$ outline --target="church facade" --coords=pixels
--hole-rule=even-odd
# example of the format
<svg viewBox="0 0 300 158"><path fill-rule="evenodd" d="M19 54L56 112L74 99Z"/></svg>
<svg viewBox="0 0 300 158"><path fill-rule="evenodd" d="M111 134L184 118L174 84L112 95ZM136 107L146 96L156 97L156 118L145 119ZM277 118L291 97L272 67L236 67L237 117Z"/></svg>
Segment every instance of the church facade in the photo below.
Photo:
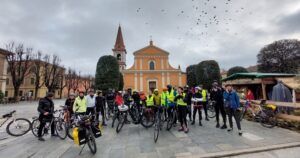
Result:
<svg viewBox="0 0 300 158"><path fill-rule="evenodd" d="M136 51L133 53L134 57L134 64L130 68L126 69L126 57L127 53L125 47L122 33L120 25L119 27L117 37L115 45L113 49L113 54L117 59L119 63L119 67L124 79L124 89L130 88L135 89L139 91L149 92L151 90L158 89L160 92L164 88L169 84L176 87L182 86L186 86L186 73L182 72L179 65L177 68L172 67L169 62L169 57L170 53L154 45L152 39L149 43L149 45Z"/></svg>

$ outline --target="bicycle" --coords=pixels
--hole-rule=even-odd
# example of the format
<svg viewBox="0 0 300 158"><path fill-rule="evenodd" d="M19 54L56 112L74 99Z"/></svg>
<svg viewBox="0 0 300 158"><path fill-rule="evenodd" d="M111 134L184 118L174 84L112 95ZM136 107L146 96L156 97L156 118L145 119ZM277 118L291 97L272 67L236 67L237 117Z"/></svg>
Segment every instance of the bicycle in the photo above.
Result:
<svg viewBox="0 0 300 158"><path fill-rule="evenodd" d="M114 116L111 115L114 114L114 103L115 105L114 100L108 100L107 103L107 108L105 109L106 113L105 111L105 117L107 121Z"/></svg>
<svg viewBox="0 0 300 158"><path fill-rule="evenodd" d="M214 101L208 101L207 106L208 116L209 118L213 118L216 117L215 106L216 102Z"/></svg>
<svg viewBox="0 0 300 158"><path fill-rule="evenodd" d="M116 132L119 133L124 125L127 117L128 110L128 106L124 105L118 107L118 111L119 111L117 115L118 123L116 128Z"/></svg>
<svg viewBox="0 0 300 158"><path fill-rule="evenodd" d="M46 119L42 120L46 122L46 124L43 130L42 131L42 136L47 135L52 123L54 124L55 132L57 133L58 137L62 139L62 140L66 138L67 136L67 129L63 119L59 114L59 116L55 116L56 113L58 112L63 113L63 111L61 110L56 110L52 113L53 117L51 120ZM38 130L41 122L40 121L38 117L33 117L33 120L31 129L34 136L38 137Z"/></svg>
<svg viewBox="0 0 300 158"><path fill-rule="evenodd" d="M95 135L94 134L92 122L92 117L89 115L85 115L81 117L82 116L78 115L78 122L76 123L76 127L73 132L73 133L77 133L77 136L73 135L75 136L74 143L80 145L84 144L79 154L79 156L82 152L86 144L88 144L88 146L92 154L95 154L97 151L97 147L96 143L95 136L100 137L101 136L101 132L98 134L95 133Z"/></svg>
<svg viewBox="0 0 300 158"><path fill-rule="evenodd" d="M148 128L152 127L154 125L155 121L155 117L153 109L148 107L145 107L143 108L142 109L141 124L143 127Z"/></svg>
<svg viewBox="0 0 300 158"><path fill-rule="evenodd" d="M266 101L267 100L262 100L258 106L257 107L257 112L250 106L250 102L248 101L246 101L245 105L240 109L241 113L240 117L239 117L241 122L242 120L248 111L251 111L252 119L253 120L258 120L262 126L269 128L273 128L277 123L276 114L277 110L276 106L270 105L265 105Z"/></svg>
<svg viewBox="0 0 300 158"><path fill-rule="evenodd" d="M129 106L129 112L128 110L130 117L131 115L131 120L132 120L134 124L138 124L140 121L140 115L139 108L136 103L132 102L131 102Z"/></svg>
<svg viewBox="0 0 300 158"><path fill-rule="evenodd" d="M175 106L171 106L173 107L169 107L171 111L170 113L170 117L168 114L167 123L167 129L168 131L175 125L177 117L177 111Z"/></svg>
<svg viewBox="0 0 300 158"><path fill-rule="evenodd" d="M6 131L9 135L18 137L24 135L30 131L31 127L31 123L28 119L24 118L16 118L16 110L14 110L8 113L3 115L2 118L3 119L5 119L0 125L1 128L11 117L13 119L8 123L6 127ZM13 131L15 130L19 130L19 132Z"/></svg>
<svg viewBox="0 0 300 158"><path fill-rule="evenodd" d="M162 129L164 121L163 122L164 118L162 117L164 117L163 113L162 115L163 111L162 107L157 107L157 111L155 116L154 131L154 142L156 143L158 139L159 134Z"/></svg>

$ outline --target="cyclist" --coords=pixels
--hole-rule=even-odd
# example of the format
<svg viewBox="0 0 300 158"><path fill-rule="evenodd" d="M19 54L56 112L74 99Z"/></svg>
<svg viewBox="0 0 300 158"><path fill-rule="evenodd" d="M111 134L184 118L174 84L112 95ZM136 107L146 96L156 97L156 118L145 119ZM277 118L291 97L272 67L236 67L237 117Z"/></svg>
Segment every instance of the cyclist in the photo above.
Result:
<svg viewBox="0 0 300 158"><path fill-rule="evenodd" d="M165 120L163 121L166 121L167 117L167 109L166 111L167 107L167 98L166 97L167 93L167 89L165 88L163 88L163 92L161 94L161 98L160 96L161 100L161 105L163 108L164 115L165 117L164 116Z"/></svg>
<svg viewBox="0 0 300 158"><path fill-rule="evenodd" d="M178 117L181 124L181 126L178 131L185 131L183 132L188 133L189 129L188 131L186 116L187 112L187 95L183 92L183 88L181 87L179 87L178 90L178 94L175 98L174 100L177 104L178 110Z"/></svg>
<svg viewBox="0 0 300 158"><path fill-rule="evenodd" d="M171 114L172 109L175 110L177 109L175 109L176 103L174 102L175 96L176 98L176 93L173 89L171 85L167 85L167 90L166 94L168 109L167 108L168 114L168 116L172 116L172 112ZM174 122L174 127L176 124L177 118L175 118L173 124Z"/></svg>
<svg viewBox="0 0 300 158"><path fill-rule="evenodd" d="M69 120L72 114L73 114L73 110L71 109L73 109L73 105L75 101L75 95L74 93L70 93L69 98L66 100L65 105L67 108L65 111L64 117L66 122L69 122Z"/></svg>
<svg viewBox="0 0 300 158"><path fill-rule="evenodd" d="M107 95L106 93L106 98L105 99L107 103L108 107L111 111L114 109L115 99L116 97L112 90L113 89L109 89ZM110 115L110 113L107 114Z"/></svg>
<svg viewBox="0 0 300 158"><path fill-rule="evenodd" d="M239 135L241 136L242 134L240 120L238 115L239 115L237 110L240 106L240 102L239 97L235 91L233 90L231 85L227 85L225 86L226 90L223 95L224 95L224 99L226 108L228 108L228 113L230 129L229 127L228 132L231 132L233 129L233 125L232 118L233 116L237 125Z"/></svg>
<svg viewBox="0 0 300 158"><path fill-rule="evenodd" d="M146 108L151 108L155 114L154 104L155 105L154 97L151 90L150 90L148 95L146 97Z"/></svg>
<svg viewBox="0 0 300 158"><path fill-rule="evenodd" d="M199 90L202 95L202 103L205 114L205 120L208 121L209 121L207 109L207 90L203 88L203 85L198 86L201 88Z"/></svg>
<svg viewBox="0 0 300 158"><path fill-rule="evenodd" d="M210 91L210 99L216 102L215 104L216 118L217 123L216 128L218 128L220 127L219 120L219 114L221 111L221 113L223 120L224 125L220 128L222 129L226 129L227 128L226 123L226 115L224 107L223 93L223 89L222 88L218 86L218 82L215 80L212 85L212 89Z"/></svg>
<svg viewBox="0 0 300 158"><path fill-rule="evenodd" d="M73 112L77 114L84 115L86 113L87 109L87 100L85 96L84 97L84 93L83 91L79 91L79 95L75 100L73 107Z"/></svg>
<svg viewBox="0 0 300 158"><path fill-rule="evenodd" d="M135 90L133 90L132 98L134 102L135 105L136 103L136 107L137 105L139 112L140 110L140 97L139 93Z"/></svg>
<svg viewBox="0 0 300 158"><path fill-rule="evenodd" d="M46 120L48 121L53 119L54 105L53 101L54 93L50 92L49 91L45 97L39 100L39 104L37 109L40 114L39 117L40 125L38 131L38 140L42 141L46 141L44 140L46 139L42 138L42 129L43 131L45 124L46 126ZM52 122L51 127L51 136L57 136L57 134L55 134L54 124Z"/></svg>
<svg viewBox="0 0 300 158"><path fill-rule="evenodd" d="M128 88L126 92L125 90L125 94L123 96L125 106L126 104L128 107L133 100L132 97L132 89L130 88Z"/></svg>
<svg viewBox="0 0 300 158"><path fill-rule="evenodd" d="M87 108L86 113L87 115L91 114L93 115L95 114L96 98L94 94L94 90L92 89L89 90L89 95L86 96L87 102Z"/></svg>
<svg viewBox="0 0 300 158"><path fill-rule="evenodd" d="M97 90L96 93L97 93L96 102L96 120L99 121L99 115L101 111L102 119L102 126L107 126L107 124L105 122L105 99L103 95L101 90Z"/></svg>
<svg viewBox="0 0 300 158"><path fill-rule="evenodd" d="M195 94L194 94L192 99L193 103L193 120L191 124L193 125L195 124L195 120L197 111L198 111L199 119L199 126L202 126L202 121L201 123L202 117L202 113L201 108L203 107L202 100L203 99L202 94L200 90L202 88L198 87L195 87Z"/></svg>
<svg viewBox="0 0 300 158"><path fill-rule="evenodd" d="M191 107L192 103L191 100L193 95L191 91L190 92L189 87L187 84L184 89L184 92L187 96L187 103L186 101L187 105L187 113L189 117L189 120L192 121L192 111Z"/></svg>

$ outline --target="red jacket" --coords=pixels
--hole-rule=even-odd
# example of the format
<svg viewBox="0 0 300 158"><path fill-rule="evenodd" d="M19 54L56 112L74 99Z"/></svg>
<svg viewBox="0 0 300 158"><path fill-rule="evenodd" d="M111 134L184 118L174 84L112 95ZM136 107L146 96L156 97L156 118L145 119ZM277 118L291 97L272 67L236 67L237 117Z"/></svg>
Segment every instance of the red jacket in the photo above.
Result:
<svg viewBox="0 0 300 158"><path fill-rule="evenodd" d="M115 101L117 105L117 106L121 106L123 103L123 97L121 95L117 95L115 99Z"/></svg>
<svg viewBox="0 0 300 158"><path fill-rule="evenodd" d="M246 95L246 99L249 100L254 100L255 99L253 94L251 90L249 90Z"/></svg>

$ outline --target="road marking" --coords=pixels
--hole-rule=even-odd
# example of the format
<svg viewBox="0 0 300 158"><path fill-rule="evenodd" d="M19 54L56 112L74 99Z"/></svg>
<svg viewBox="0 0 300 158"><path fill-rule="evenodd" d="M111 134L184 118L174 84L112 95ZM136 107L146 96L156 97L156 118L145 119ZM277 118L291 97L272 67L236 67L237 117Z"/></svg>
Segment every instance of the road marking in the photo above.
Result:
<svg viewBox="0 0 300 158"><path fill-rule="evenodd" d="M263 138L258 136L250 133L243 133L243 135L242 136L247 139L254 141L257 141L265 139Z"/></svg>

